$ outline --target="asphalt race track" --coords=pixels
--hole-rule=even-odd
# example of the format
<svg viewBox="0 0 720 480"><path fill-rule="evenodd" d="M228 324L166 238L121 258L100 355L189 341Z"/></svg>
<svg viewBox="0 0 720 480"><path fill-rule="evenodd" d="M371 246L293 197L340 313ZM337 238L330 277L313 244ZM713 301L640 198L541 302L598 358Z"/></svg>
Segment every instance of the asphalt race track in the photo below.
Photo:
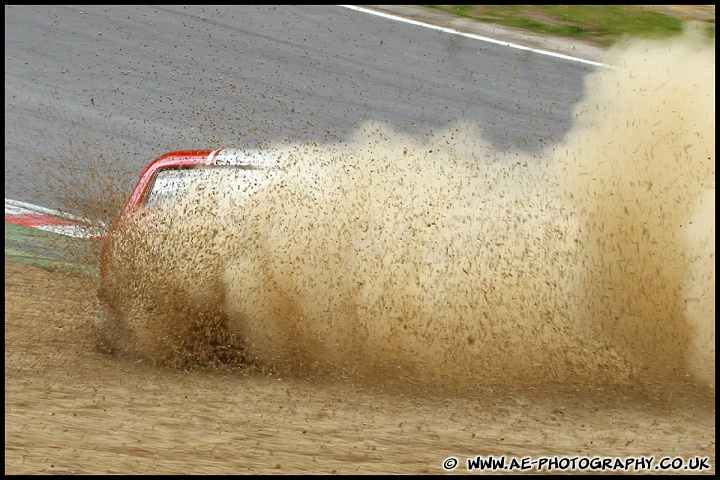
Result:
<svg viewBox="0 0 720 480"><path fill-rule="evenodd" d="M594 66L555 58L402 23L340 7L246 6L201 7L7 6L5 20L6 197L55 209L66 205L68 192L53 192L51 166L61 161L79 169L100 165L107 170L119 170L117 177L127 192L140 169L155 156L169 149L264 145L279 141L343 141L365 121L386 121L399 130L421 136L462 119L477 123L499 149L536 150L560 140L571 124L571 109L583 93L583 78ZM113 158L99 162L100 154Z"/></svg>

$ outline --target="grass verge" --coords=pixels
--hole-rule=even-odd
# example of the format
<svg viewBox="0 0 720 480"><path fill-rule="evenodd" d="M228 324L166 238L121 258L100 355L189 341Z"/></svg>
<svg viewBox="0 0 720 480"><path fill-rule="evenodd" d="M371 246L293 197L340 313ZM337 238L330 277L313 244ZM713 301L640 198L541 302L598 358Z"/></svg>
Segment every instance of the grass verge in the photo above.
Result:
<svg viewBox="0 0 720 480"><path fill-rule="evenodd" d="M426 7L485 23L495 24L541 34L586 41L609 47L628 39L658 39L671 37L681 34L686 20L675 15L667 14L647 6L633 5L434 5L423 5ZM706 32L708 40L715 41L715 19L699 20L707 25Z"/></svg>

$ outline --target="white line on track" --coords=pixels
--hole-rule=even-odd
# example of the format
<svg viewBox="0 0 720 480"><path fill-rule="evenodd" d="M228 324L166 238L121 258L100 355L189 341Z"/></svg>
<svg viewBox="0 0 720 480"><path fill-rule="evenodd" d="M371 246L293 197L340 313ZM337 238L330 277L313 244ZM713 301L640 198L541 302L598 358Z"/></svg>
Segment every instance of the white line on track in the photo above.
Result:
<svg viewBox="0 0 720 480"><path fill-rule="evenodd" d="M24 216L37 216L32 219L32 227L37 229L77 238L97 238L103 236L108 227L104 224L91 228L81 226L90 224L90 222L69 214L48 208L24 202L5 198L5 212L6 222L9 219L16 219L15 223L23 223L22 221L16 222ZM57 220L69 221L75 223L70 225L58 224ZM42 223L42 218L36 217L46 217L46 221Z"/></svg>
<svg viewBox="0 0 720 480"><path fill-rule="evenodd" d="M338 6L354 10L359 12L386 18L391 20L410 24L439 31L441 32L465 37L486 42L532 52L557 58L608 68L616 68L611 65L557 53L533 48L525 46L478 35L462 32L452 29L429 24L382 12L352 5L338 5Z"/></svg>
<svg viewBox="0 0 720 480"><path fill-rule="evenodd" d="M72 220L76 219L72 215L64 214L59 211L36 205L15 200L5 198L5 214L14 216L18 215L35 214L40 214L60 218L66 218Z"/></svg>

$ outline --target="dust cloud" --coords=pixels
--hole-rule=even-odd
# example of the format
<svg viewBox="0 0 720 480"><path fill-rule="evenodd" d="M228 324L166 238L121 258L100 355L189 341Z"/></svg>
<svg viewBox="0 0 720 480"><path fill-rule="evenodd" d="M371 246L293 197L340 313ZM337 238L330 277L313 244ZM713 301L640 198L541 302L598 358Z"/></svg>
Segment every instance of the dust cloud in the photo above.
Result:
<svg viewBox="0 0 720 480"><path fill-rule="evenodd" d="M587 78L587 98L575 109L575 126L553 156L559 186L577 213L581 226L582 275L576 286L580 301L572 316L595 335L620 349L624 357L643 364L653 374L686 372L687 367L699 378L714 386L715 280L715 50L704 43L699 30L693 30L678 41L636 43L615 52L610 62L618 68L601 70Z"/></svg>
<svg viewBox="0 0 720 480"><path fill-rule="evenodd" d="M154 223L144 223L115 244L115 282L126 301L124 321L129 345L158 361L169 361L198 339L239 348L247 362L290 375L332 375L376 383L471 390L524 388L552 384L580 390L634 383L648 375L694 375L714 386L714 231L715 115L714 50L690 35L670 43L638 43L610 53L615 69L602 69L588 77L586 99L575 108L576 125L561 145L540 154L498 153L483 138L481 126L460 123L427 139L405 136L380 123L367 123L347 142L326 145L301 143L270 148L278 164L241 188L223 181L190 192L173 211L162 212ZM197 335L202 330L227 330L227 336Z"/></svg>

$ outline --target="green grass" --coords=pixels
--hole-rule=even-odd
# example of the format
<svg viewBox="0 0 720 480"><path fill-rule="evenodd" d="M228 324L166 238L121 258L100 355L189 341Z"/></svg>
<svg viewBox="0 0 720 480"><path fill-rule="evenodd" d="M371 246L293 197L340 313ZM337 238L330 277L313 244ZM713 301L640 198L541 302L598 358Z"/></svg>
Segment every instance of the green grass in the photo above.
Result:
<svg viewBox="0 0 720 480"><path fill-rule="evenodd" d="M684 21L674 16L665 14L651 8L631 5L582 5L578 6L552 5L424 5L427 7L485 23L489 23L526 30L535 33L593 42L603 46L608 47L627 39L655 39L666 38L678 35L682 32ZM715 29L714 20L704 22L708 25L706 31L708 39L714 42Z"/></svg>
<svg viewBox="0 0 720 480"><path fill-rule="evenodd" d="M99 254L100 243L98 241L69 237L30 227L15 224L5 221L5 259L44 269L50 271L60 271L94 277L98 275L97 259Z"/></svg>

